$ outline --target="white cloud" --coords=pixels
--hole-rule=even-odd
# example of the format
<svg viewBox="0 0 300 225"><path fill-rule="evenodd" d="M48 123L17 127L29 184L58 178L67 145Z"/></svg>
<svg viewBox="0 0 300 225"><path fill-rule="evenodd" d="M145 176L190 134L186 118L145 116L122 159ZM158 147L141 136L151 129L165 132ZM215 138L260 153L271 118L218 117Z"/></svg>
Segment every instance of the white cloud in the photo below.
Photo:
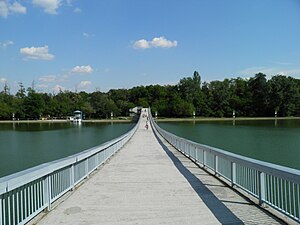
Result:
<svg viewBox="0 0 300 225"><path fill-rule="evenodd" d="M6 83L7 81L7 79L5 78L0 78L0 83Z"/></svg>
<svg viewBox="0 0 300 225"><path fill-rule="evenodd" d="M9 40L8 41L0 42L0 47L4 48L8 48L7 47L14 44L14 42Z"/></svg>
<svg viewBox="0 0 300 225"><path fill-rule="evenodd" d="M5 1L0 1L0 16L4 18L6 18L8 16L9 12L8 3Z"/></svg>
<svg viewBox="0 0 300 225"><path fill-rule="evenodd" d="M142 39L137 41L133 44L133 48L138 49L146 49L151 48L150 42L144 39Z"/></svg>
<svg viewBox="0 0 300 225"><path fill-rule="evenodd" d="M260 72L265 74L269 76L278 75L280 74L281 75L296 76L294 75L300 76L300 69L283 68L275 67L249 67L251 68L247 68L239 72L240 74L248 76L252 76Z"/></svg>
<svg viewBox="0 0 300 225"><path fill-rule="evenodd" d="M61 0L32 0L33 5L43 8L46 13L51 14L57 14L57 10L61 5Z"/></svg>
<svg viewBox="0 0 300 225"><path fill-rule="evenodd" d="M28 47L22 48L20 49L20 53L24 55L26 59L30 59L45 60L52 60L54 59L54 55L50 54L49 51L48 46L46 45L43 47Z"/></svg>
<svg viewBox="0 0 300 225"><path fill-rule="evenodd" d="M47 89L48 87L48 85L44 84L37 84L37 86L36 84L37 88L43 89Z"/></svg>
<svg viewBox="0 0 300 225"><path fill-rule="evenodd" d="M146 39L141 39L137 41L134 42L133 47L135 49L140 49L157 48L168 48L177 47L178 42L175 40L176 41L171 41L167 39L163 36L159 37L156 37L154 38L150 41L144 40Z"/></svg>
<svg viewBox="0 0 300 225"><path fill-rule="evenodd" d="M85 88L89 87L92 83L91 81L82 81L78 84L78 88Z"/></svg>
<svg viewBox="0 0 300 225"><path fill-rule="evenodd" d="M68 74L61 74L53 75L55 74L46 75L39 77L38 80L39 81L41 85L45 85L49 86L50 84L53 85L54 83L59 84L65 83L70 81L69 79L70 73L66 73Z"/></svg>
<svg viewBox="0 0 300 225"><path fill-rule="evenodd" d="M57 81L57 76L53 75L45 75L47 76L40 77L39 80L40 81L48 83Z"/></svg>
<svg viewBox="0 0 300 225"><path fill-rule="evenodd" d="M72 6L72 4L73 0L66 0L67 5Z"/></svg>
<svg viewBox="0 0 300 225"><path fill-rule="evenodd" d="M87 33L83 33L83 35L86 39L87 38L91 36Z"/></svg>
<svg viewBox="0 0 300 225"><path fill-rule="evenodd" d="M166 48L176 47L177 45L177 41L171 41L166 39L166 38L162 36L158 38L153 38L152 42L151 40L151 45L154 47L159 48L157 47Z"/></svg>
<svg viewBox="0 0 300 225"><path fill-rule="evenodd" d="M20 3L16 2L13 3L13 4L9 6L9 10L14 13L26 14L27 10L26 7L22 6Z"/></svg>
<svg viewBox="0 0 300 225"><path fill-rule="evenodd" d="M66 88L62 86L57 84L58 85L56 85L51 89L55 92L58 92L66 90L64 89Z"/></svg>
<svg viewBox="0 0 300 225"><path fill-rule="evenodd" d="M83 37L89 39L87 38L92 38L96 36L93 34L87 33L85 32L81 35L83 35Z"/></svg>
<svg viewBox="0 0 300 225"><path fill-rule="evenodd" d="M72 11L75 13L81 13L83 11L81 9L77 7L78 8L76 8Z"/></svg>
<svg viewBox="0 0 300 225"><path fill-rule="evenodd" d="M84 74L82 73L88 74L86 73L91 73L93 72L93 68L89 65L85 65L87 66L75 66L71 71L71 73L79 73Z"/></svg>
<svg viewBox="0 0 300 225"><path fill-rule="evenodd" d="M249 75L251 76L256 74L260 72L265 73L269 73L271 71L272 73L273 68L259 67L249 67L251 68L247 68L239 72L240 74L245 75Z"/></svg>
<svg viewBox="0 0 300 225"><path fill-rule="evenodd" d="M22 14L26 14L27 9L19 3L17 2L13 2L15 3L11 4L6 0L0 0L0 16L4 18L7 18L9 14L16 13Z"/></svg>

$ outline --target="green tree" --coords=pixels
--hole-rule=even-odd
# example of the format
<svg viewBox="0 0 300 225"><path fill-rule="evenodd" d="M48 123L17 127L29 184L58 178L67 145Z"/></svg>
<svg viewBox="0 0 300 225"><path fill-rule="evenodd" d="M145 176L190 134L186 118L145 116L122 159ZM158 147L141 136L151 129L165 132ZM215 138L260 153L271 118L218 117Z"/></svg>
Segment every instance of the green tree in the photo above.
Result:
<svg viewBox="0 0 300 225"><path fill-rule="evenodd" d="M250 116L264 116L267 114L268 102L268 96L269 88L267 82L266 75L262 73L257 73L254 78L250 78L249 83L249 87L252 94L251 101L251 109Z"/></svg>
<svg viewBox="0 0 300 225"><path fill-rule="evenodd" d="M148 100L149 98L147 89L143 86L138 86L140 87L133 87L133 88L129 90L129 101L133 103L134 105L139 106L139 104L142 98L146 100L142 100L143 102L141 103L146 103L148 106Z"/></svg>
<svg viewBox="0 0 300 225"><path fill-rule="evenodd" d="M28 88L27 93L22 83L19 83L19 89L15 95L11 95L9 87L6 83L3 89L0 93L0 119L11 119L13 113L15 113L17 118L24 119L28 117L33 118L39 118L39 115L64 118L67 116L72 115L74 110L80 110L84 112L87 118L109 118L112 111L115 115L128 115L129 109L135 106L151 107L153 112L158 111L160 116L177 117L190 117L195 110L197 115L204 116L225 117L232 116L232 110L236 111L237 116L274 116L274 110L278 110L278 115L283 116L300 116L300 80L294 78L281 75L274 76L268 82L265 74L259 73L248 80L240 78L230 79L226 79L222 81L205 82L201 83L201 77L196 70L192 77L185 77L181 79L177 85L168 85L164 86L158 85L140 86L129 89L114 89L104 93L98 91L91 93L82 92L76 93L68 91L61 91L57 94L38 93L32 88Z"/></svg>
<svg viewBox="0 0 300 225"><path fill-rule="evenodd" d="M199 73L196 71L195 70L193 77L194 78L188 77L187 77L180 79L180 81L178 85L178 88L181 98L188 102L193 103L193 102L195 98L195 93L200 92L201 92L201 79Z"/></svg>
<svg viewBox="0 0 300 225"><path fill-rule="evenodd" d="M178 88L181 98L187 102L191 104L192 104L195 109L196 113L196 115L203 115L207 114L207 104L205 103L204 96L201 89L201 78L198 72L194 71L193 77L189 77L181 79L178 85Z"/></svg>
<svg viewBox="0 0 300 225"><path fill-rule="evenodd" d="M10 119L12 118L13 108L13 104L14 100L12 95L9 94L9 88L6 82L5 84L2 92L0 92L0 119L5 120Z"/></svg>
<svg viewBox="0 0 300 225"><path fill-rule="evenodd" d="M230 99L229 85L229 81L230 80L226 79L223 82L219 81L214 81L210 82L209 88L211 92L211 97L210 106L212 114L212 116L219 117L227 117L232 115L232 108L231 108L229 103Z"/></svg>
<svg viewBox="0 0 300 225"><path fill-rule="evenodd" d="M11 108L8 104L0 100L0 119L2 120L6 120L11 118L12 117L12 113Z"/></svg>
<svg viewBox="0 0 300 225"><path fill-rule="evenodd" d="M74 109L75 107L72 100L72 93L69 91L61 91L56 95L55 94L54 98L53 104L55 104L55 111L59 114L55 115L58 117L65 118L68 116L73 115Z"/></svg>
<svg viewBox="0 0 300 225"><path fill-rule="evenodd" d="M299 99L299 90L297 86L297 83L295 79L291 77L287 77L282 75L276 75L278 76L274 76L268 81L269 87L270 85L269 100L270 104L269 105L269 111L270 115L274 115L274 110L278 111L278 115L281 116L288 116L295 115L296 113L297 106Z"/></svg>
<svg viewBox="0 0 300 225"><path fill-rule="evenodd" d="M202 91L204 101L202 106L201 109L201 115L206 117L213 116L213 112L211 108L212 100L213 96L212 94L212 90L210 88L210 84L206 82L203 82L201 91Z"/></svg>
<svg viewBox="0 0 300 225"><path fill-rule="evenodd" d="M25 111L24 101L26 97L26 92L25 88L22 83L21 81L19 84L19 89L16 94L16 99L14 107L13 106L16 118L21 119L25 119L26 116Z"/></svg>
<svg viewBox="0 0 300 225"><path fill-rule="evenodd" d="M250 101L252 96L250 90L249 92L248 81L239 77L235 79L232 79L229 81L230 85L229 90L230 88L230 97L229 101L230 107L234 110L235 110L237 116L248 116L251 109L250 106L251 102Z"/></svg>
<svg viewBox="0 0 300 225"><path fill-rule="evenodd" d="M98 91L91 94L91 104L94 110L93 117L96 118L108 118L110 117L110 113L113 112L115 116L119 114L119 111L115 103L112 99L109 99L107 95Z"/></svg>
<svg viewBox="0 0 300 225"><path fill-rule="evenodd" d="M85 115L85 119L91 119L93 114L94 114L95 111L90 103L91 102L84 102L80 109L84 114Z"/></svg>
<svg viewBox="0 0 300 225"><path fill-rule="evenodd" d="M26 90L22 82L20 82L19 85L19 89L16 94L16 97L20 99L24 99L26 96Z"/></svg>
<svg viewBox="0 0 300 225"><path fill-rule="evenodd" d="M28 88L28 95L26 99L25 97L24 103L25 113L27 118L40 119L40 118L43 114L45 109L45 104L42 94L38 93L33 89L32 88Z"/></svg>

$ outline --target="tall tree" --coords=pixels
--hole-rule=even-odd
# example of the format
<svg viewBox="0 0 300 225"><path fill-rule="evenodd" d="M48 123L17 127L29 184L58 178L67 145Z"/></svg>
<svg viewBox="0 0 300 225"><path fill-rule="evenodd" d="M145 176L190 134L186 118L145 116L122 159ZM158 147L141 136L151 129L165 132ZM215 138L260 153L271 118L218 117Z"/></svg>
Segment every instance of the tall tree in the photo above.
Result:
<svg viewBox="0 0 300 225"><path fill-rule="evenodd" d="M237 116L248 116L250 111L251 97L252 96L250 91L249 90L248 84L247 80L239 77L235 79L232 79L229 81L230 85L229 90L230 88L230 98L229 102L230 106L235 112Z"/></svg>
<svg viewBox="0 0 300 225"><path fill-rule="evenodd" d="M28 88L28 95L26 99L25 97L24 104L25 111L27 118L38 119L43 115L45 108L45 103L41 93L34 92L36 91L31 88Z"/></svg>
<svg viewBox="0 0 300 225"><path fill-rule="evenodd" d="M212 112L213 112L213 116L218 117L231 116L232 112L232 108L231 108L229 103L230 99L229 85L229 81L230 80L226 79L223 82L219 81L212 81L210 84L210 88L212 95L211 104L210 104Z"/></svg>
<svg viewBox="0 0 300 225"><path fill-rule="evenodd" d="M268 104L268 96L269 88L267 82L266 75L262 73L257 73L254 78L250 78L249 83L249 87L252 94L251 102L251 106L252 110L251 111L250 116L265 116L267 112Z"/></svg>
<svg viewBox="0 0 300 225"><path fill-rule="evenodd" d="M178 88L181 98L187 102L191 104L192 104L195 109L197 115L204 115L206 112L206 105L204 100L204 96L201 90L201 78L198 72L194 71L193 77L188 77L181 79L178 85Z"/></svg>
<svg viewBox="0 0 300 225"><path fill-rule="evenodd" d="M295 79L291 77L287 77L282 75L276 75L278 76L274 76L268 81L269 87L270 85L269 100L270 104L269 105L270 114L272 115L276 109L277 112L278 110L278 115L281 116L288 116L295 115L296 113L297 106L299 99L299 90L297 86L297 83Z"/></svg>

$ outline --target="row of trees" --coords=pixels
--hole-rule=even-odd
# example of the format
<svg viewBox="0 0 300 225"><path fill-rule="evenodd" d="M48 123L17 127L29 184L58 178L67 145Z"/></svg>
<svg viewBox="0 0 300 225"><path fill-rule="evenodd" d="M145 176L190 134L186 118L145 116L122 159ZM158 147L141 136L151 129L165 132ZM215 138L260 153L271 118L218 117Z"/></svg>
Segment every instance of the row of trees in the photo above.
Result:
<svg viewBox="0 0 300 225"><path fill-rule="evenodd" d="M274 116L274 112L277 111L279 116L300 116L300 80L294 78L281 75L274 76L268 81L265 74L259 73L249 79L236 78L220 81L202 82L199 73L195 71L192 77L186 77L181 79L177 85L170 85L164 86L158 85L140 86L129 89L114 89L105 93L98 91L91 93L81 92L77 93L68 91L61 91L57 94L43 93L38 92L32 88L25 89L22 83L16 95L10 94L9 88L6 83L2 92L0 92L0 119L11 119L14 113L15 118L26 119L37 119L41 117L50 117L65 118L73 113L73 111L78 109L83 111L87 118L109 118L111 111L117 116L127 116L129 113L129 108L136 106L151 107L153 111L157 111L160 116L171 117L189 117L195 112L197 116L214 117L231 117L234 110L237 116Z"/></svg>

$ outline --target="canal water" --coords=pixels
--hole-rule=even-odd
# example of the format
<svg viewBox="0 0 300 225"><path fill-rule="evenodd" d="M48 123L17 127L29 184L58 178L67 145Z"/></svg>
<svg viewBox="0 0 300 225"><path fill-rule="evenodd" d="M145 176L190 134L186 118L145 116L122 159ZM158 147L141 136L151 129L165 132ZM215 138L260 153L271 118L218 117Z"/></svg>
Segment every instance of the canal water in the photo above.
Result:
<svg viewBox="0 0 300 225"><path fill-rule="evenodd" d="M159 122L158 125L164 129L177 135L196 142L199 143L215 147L244 156L293 168L300 169L300 120L291 119L293 120L252 120L234 121L184 122Z"/></svg>
<svg viewBox="0 0 300 225"><path fill-rule="evenodd" d="M132 123L84 123L80 125L69 123L7 123L3 124L0 124L0 177L8 175L43 163L69 156L95 146L99 145L112 139L120 136L130 130L135 125Z"/></svg>

